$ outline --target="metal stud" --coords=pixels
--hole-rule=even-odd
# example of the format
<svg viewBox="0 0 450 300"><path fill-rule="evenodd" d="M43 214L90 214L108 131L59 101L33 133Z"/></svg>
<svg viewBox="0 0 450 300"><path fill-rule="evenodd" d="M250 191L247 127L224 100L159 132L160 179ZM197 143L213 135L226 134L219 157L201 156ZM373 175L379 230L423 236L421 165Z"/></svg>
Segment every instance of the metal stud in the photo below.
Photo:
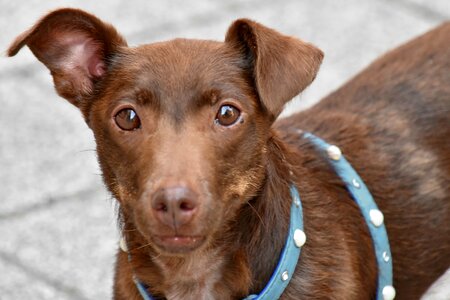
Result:
<svg viewBox="0 0 450 300"><path fill-rule="evenodd" d="M396 292L393 286L388 285L384 287L382 291L383 299L384 300L393 300L395 298L396 294Z"/></svg>
<svg viewBox="0 0 450 300"><path fill-rule="evenodd" d="M295 199L294 202L294 203L298 208L300 206L300 202L299 199Z"/></svg>
<svg viewBox="0 0 450 300"><path fill-rule="evenodd" d="M371 209L369 212L370 219L373 225L377 227L381 226L382 225L384 221L384 217L381 211L377 209Z"/></svg>
<svg viewBox="0 0 450 300"><path fill-rule="evenodd" d="M352 180L352 184L355 188L359 189L361 186L359 182L355 179Z"/></svg>
<svg viewBox="0 0 450 300"><path fill-rule="evenodd" d="M132 278L133 282L137 285L139 282L139 281L136 275L134 274L133 273Z"/></svg>
<svg viewBox="0 0 450 300"><path fill-rule="evenodd" d="M294 236L293 237L295 245L299 248L303 246L304 245L306 241L306 237L305 233L301 230L300 229L296 229L294 232Z"/></svg>
<svg viewBox="0 0 450 300"><path fill-rule="evenodd" d="M387 251L384 251L382 255L383 259L385 262L389 262L390 258L389 253L388 255Z"/></svg>
<svg viewBox="0 0 450 300"><path fill-rule="evenodd" d="M125 239L122 237L119 242L119 245L122 251L127 252L128 252L128 249Z"/></svg>
<svg viewBox="0 0 450 300"><path fill-rule="evenodd" d="M334 145L330 145L327 149L327 153L330 159L337 161L338 160L341 158L342 154L341 150L336 146Z"/></svg>
<svg viewBox="0 0 450 300"><path fill-rule="evenodd" d="M283 281L285 281L289 279L289 276L288 271L284 271L281 275L282 282Z"/></svg>

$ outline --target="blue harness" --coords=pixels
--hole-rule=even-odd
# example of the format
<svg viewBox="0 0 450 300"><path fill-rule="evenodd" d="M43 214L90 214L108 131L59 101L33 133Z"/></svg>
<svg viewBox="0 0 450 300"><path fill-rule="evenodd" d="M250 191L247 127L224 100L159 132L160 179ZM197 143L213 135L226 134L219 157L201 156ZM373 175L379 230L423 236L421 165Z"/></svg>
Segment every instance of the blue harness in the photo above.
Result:
<svg viewBox="0 0 450 300"><path fill-rule="evenodd" d="M320 151L325 153L329 158L330 163L337 174L345 184L348 191L359 207L369 229L373 242L378 268L378 275L377 300L392 300L395 296L395 290L392 285L392 261L389 243L387 233L384 224L383 215L377 206L372 196L362 180L348 162L342 155L340 150L336 146L327 144L326 142L310 133L306 133L302 136L309 140ZM288 236L277 266L265 288L257 295L251 295L242 300L274 300L280 297L289 283L291 278L294 273L300 254L301 248L306 241L306 236L303 230L303 217L301 201L297 188L293 185L290 185L290 192L292 199L290 214L290 224ZM148 287L136 278L134 280L141 295L144 300L156 300L148 291Z"/></svg>

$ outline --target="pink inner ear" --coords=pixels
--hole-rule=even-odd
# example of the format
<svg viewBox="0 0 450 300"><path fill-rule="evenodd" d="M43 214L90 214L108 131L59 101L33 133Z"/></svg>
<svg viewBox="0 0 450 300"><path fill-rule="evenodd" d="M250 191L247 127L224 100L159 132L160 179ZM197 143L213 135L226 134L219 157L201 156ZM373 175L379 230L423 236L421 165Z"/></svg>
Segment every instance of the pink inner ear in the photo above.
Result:
<svg viewBox="0 0 450 300"><path fill-rule="evenodd" d="M90 74L95 77L101 77L105 72L105 66L104 62L100 60L97 56L93 56L89 61L88 65L88 69Z"/></svg>
<svg viewBox="0 0 450 300"><path fill-rule="evenodd" d="M101 45L85 35L78 33L73 33L69 36L65 36L61 41L62 47L67 49L63 60L59 62L59 66L68 71L83 70L89 78L96 77L100 77L104 75L106 70L105 64L103 60L103 55Z"/></svg>

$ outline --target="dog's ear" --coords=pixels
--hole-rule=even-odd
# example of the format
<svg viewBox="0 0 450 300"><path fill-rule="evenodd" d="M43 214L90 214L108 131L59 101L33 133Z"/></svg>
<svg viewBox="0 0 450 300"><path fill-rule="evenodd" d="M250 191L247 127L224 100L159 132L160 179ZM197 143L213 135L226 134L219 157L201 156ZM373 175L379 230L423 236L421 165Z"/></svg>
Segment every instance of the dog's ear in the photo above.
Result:
<svg viewBox="0 0 450 300"><path fill-rule="evenodd" d="M67 8L54 11L45 16L32 28L18 36L7 51L8 56L14 56L23 46L27 45L33 53L51 71L57 93L79 108L84 99L91 95L97 83L105 76L109 60L121 46L126 46L126 42L111 25L104 23L96 17L81 10Z"/></svg>
<svg viewBox="0 0 450 300"><path fill-rule="evenodd" d="M317 73L323 58L323 52L314 46L299 39L281 34L256 22L246 19L238 19L230 27L226 35L225 42L238 49L245 58L252 73L255 84L261 101L264 106L273 117L277 117L282 110L285 103L301 92L304 89L313 81Z"/></svg>

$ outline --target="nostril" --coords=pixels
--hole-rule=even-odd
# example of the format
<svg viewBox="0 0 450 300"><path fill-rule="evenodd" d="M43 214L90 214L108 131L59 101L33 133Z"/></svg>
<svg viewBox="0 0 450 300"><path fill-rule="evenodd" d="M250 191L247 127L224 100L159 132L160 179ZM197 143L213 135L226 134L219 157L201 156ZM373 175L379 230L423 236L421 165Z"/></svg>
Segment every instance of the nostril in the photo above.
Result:
<svg viewBox="0 0 450 300"><path fill-rule="evenodd" d="M167 212L168 209L166 204L162 202L158 203L154 206L154 208L157 212L158 211L163 212Z"/></svg>
<svg viewBox="0 0 450 300"><path fill-rule="evenodd" d="M179 206L180 210L184 211L186 212L191 211L195 209L195 205L192 201L186 200L182 200L181 202L180 200Z"/></svg>

